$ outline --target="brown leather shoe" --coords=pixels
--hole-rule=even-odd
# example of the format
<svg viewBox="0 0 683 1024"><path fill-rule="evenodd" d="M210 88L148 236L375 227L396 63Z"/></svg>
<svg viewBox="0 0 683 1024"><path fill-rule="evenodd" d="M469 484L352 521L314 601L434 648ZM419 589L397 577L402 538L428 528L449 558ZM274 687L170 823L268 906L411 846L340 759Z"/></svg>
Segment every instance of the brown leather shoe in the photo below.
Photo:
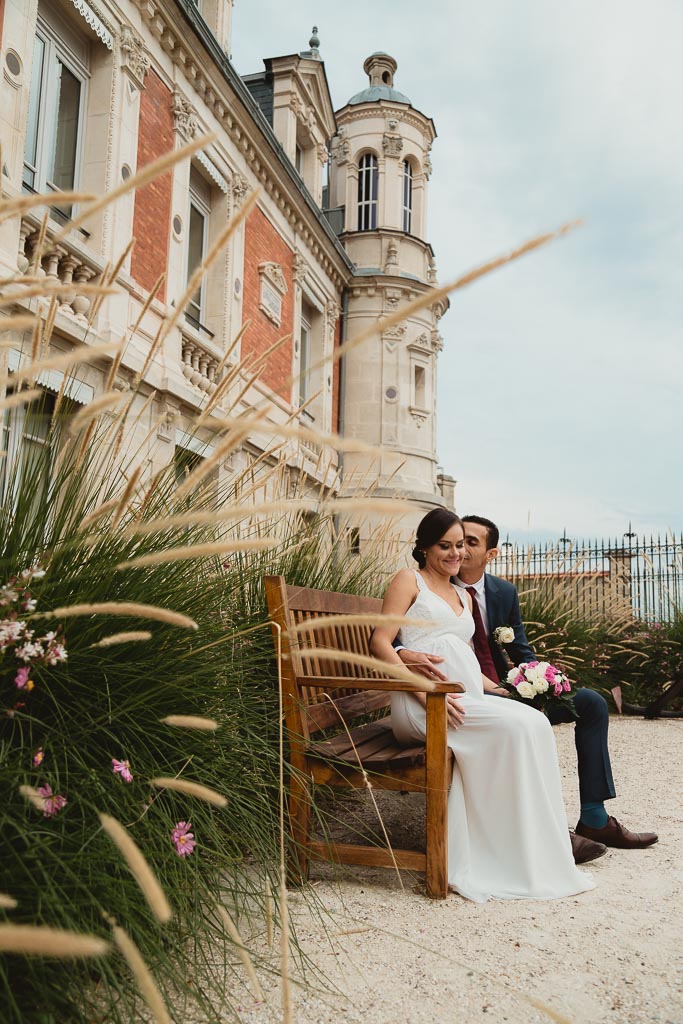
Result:
<svg viewBox="0 0 683 1024"><path fill-rule="evenodd" d="M570 836L574 860L576 864L582 864L597 859L602 856L607 852L607 848L605 844L583 837L570 830Z"/></svg>
<svg viewBox="0 0 683 1024"><path fill-rule="evenodd" d="M604 844L609 847L623 849L642 849L657 843L659 837L654 833L633 833L620 824L614 817L610 815L606 826L598 829L589 827L579 822L576 827L576 835Z"/></svg>

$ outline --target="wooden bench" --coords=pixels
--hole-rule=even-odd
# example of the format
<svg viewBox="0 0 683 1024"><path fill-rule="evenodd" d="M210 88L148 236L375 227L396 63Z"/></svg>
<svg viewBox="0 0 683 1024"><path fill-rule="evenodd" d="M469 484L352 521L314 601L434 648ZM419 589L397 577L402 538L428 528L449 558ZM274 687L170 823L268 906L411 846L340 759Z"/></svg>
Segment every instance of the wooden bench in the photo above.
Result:
<svg viewBox="0 0 683 1024"><path fill-rule="evenodd" d="M409 682L389 678L392 666L376 661L377 669L325 657L325 650L369 656L370 624L325 625L295 632L302 623L329 616L370 615L379 617L381 600L288 585L282 576L267 576L265 586L270 620L280 627L282 661L281 672L285 721L289 746L290 877L299 881L308 877L310 859L425 871L427 895L438 900L447 896L447 797L453 770L453 756L446 744L446 694L464 690L462 683L438 683L427 695L427 743L401 747L394 738L388 711L392 691L414 689ZM353 790L367 787L367 772L373 788L426 793L426 852L337 843L311 841L311 792L313 783ZM368 723L370 713L386 712ZM352 725L360 717L366 718L365 724Z"/></svg>

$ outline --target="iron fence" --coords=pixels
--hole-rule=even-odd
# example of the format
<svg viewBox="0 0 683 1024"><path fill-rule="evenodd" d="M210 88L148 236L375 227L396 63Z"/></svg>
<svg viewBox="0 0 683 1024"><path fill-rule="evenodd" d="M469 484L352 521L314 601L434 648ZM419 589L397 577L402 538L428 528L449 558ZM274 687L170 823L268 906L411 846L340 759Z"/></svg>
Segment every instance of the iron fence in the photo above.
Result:
<svg viewBox="0 0 683 1024"><path fill-rule="evenodd" d="M578 541L563 536L557 543L533 543L527 546L506 541L500 543L498 556L490 567L490 571L513 581L520 591L561 589L579 613L588 616L599 614L608 617L625 614L649 622L671 622L677 614L683 614L683 535L639 537L629 528L621 539Z"/></svg>

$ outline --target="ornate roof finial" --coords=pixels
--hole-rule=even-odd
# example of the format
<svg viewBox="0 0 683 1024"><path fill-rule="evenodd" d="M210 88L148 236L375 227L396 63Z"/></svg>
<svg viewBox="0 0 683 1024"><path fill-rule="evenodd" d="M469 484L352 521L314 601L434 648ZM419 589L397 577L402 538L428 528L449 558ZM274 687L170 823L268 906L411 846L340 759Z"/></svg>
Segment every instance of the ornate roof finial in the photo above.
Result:
<svg viewBox="0 0 683 1024"><path fill-rule="evenodd" d="M320 44L320 40L318 36L318 30L317 26L313 26L312 30L312 34L309 40L309 46L312 51L318 51Z"/></svg>

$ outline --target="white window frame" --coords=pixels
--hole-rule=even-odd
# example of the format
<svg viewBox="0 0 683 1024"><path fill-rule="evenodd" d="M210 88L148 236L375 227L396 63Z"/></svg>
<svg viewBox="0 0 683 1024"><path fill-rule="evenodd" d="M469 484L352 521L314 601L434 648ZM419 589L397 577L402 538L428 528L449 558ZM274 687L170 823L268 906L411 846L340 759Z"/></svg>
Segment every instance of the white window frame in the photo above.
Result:
<svg viewBox="0 0 683 1024"><path fill-rule="evenodd" d="M358 231L368 231L377 229L378 209L379 171L377 158L373 152L366 152L360 159L358 167L358 196L357 200L358 212Z"/></svg>
<svg viewBox="0 0 683 1024"><path fill-rule="evenodd" d="M413 169L409 160L403 160L402 185L402 228L405 233L410 234L412 230L413 208Z"/></svg>
<svg viewBox="0 0 683 1024"><path fill-rule="evenodd" d="M57 58L80 83L80 90L73 189L78 188L82 173L83 149L90 72L88 64L88 42L78 36L51 11L49 21L45 18L41 7L38 17L34 38L39 37L44 45L40 70L41 82L37 100L37 119L35 164L29 164L26 157L26 145L28 141L28 122L24 151L23 185L26 190L34 192L60 191L48 177L48 172L54 159L58 93L54 66ZM31 98L38 68L32 67ZM25 181L27 169L33 176L33 183ZM67 216L72 211L62 210Z"/></svg>
<svg viewBox="0 0 683 1024"><path fill-rule="evenodd" d="M210 185L202 181L206 191L202 196L193 182L194 175L190 176L187 221L187 241L185 255L185 285L189 284L189 280L196 267L190 267L190 244L192 208L202 217L202 242L200 263L205 257L208 249L209 231L211 211L210 202ZM185 312L192 323L199 327L203 327L206 319L206 276L200 280L198 291L199 301L196 305L192 298L188 303ZM202 177L196 172L198 178Z"/></svg>
<svg viewBox="0 0 683 1024"><path fill-rule="evenodd" d="M306 315L302 309L300 325L299 340L299 406L304 405L311 393L310 384L311 352L311 334L312 326L310 317Z"/></svg>

